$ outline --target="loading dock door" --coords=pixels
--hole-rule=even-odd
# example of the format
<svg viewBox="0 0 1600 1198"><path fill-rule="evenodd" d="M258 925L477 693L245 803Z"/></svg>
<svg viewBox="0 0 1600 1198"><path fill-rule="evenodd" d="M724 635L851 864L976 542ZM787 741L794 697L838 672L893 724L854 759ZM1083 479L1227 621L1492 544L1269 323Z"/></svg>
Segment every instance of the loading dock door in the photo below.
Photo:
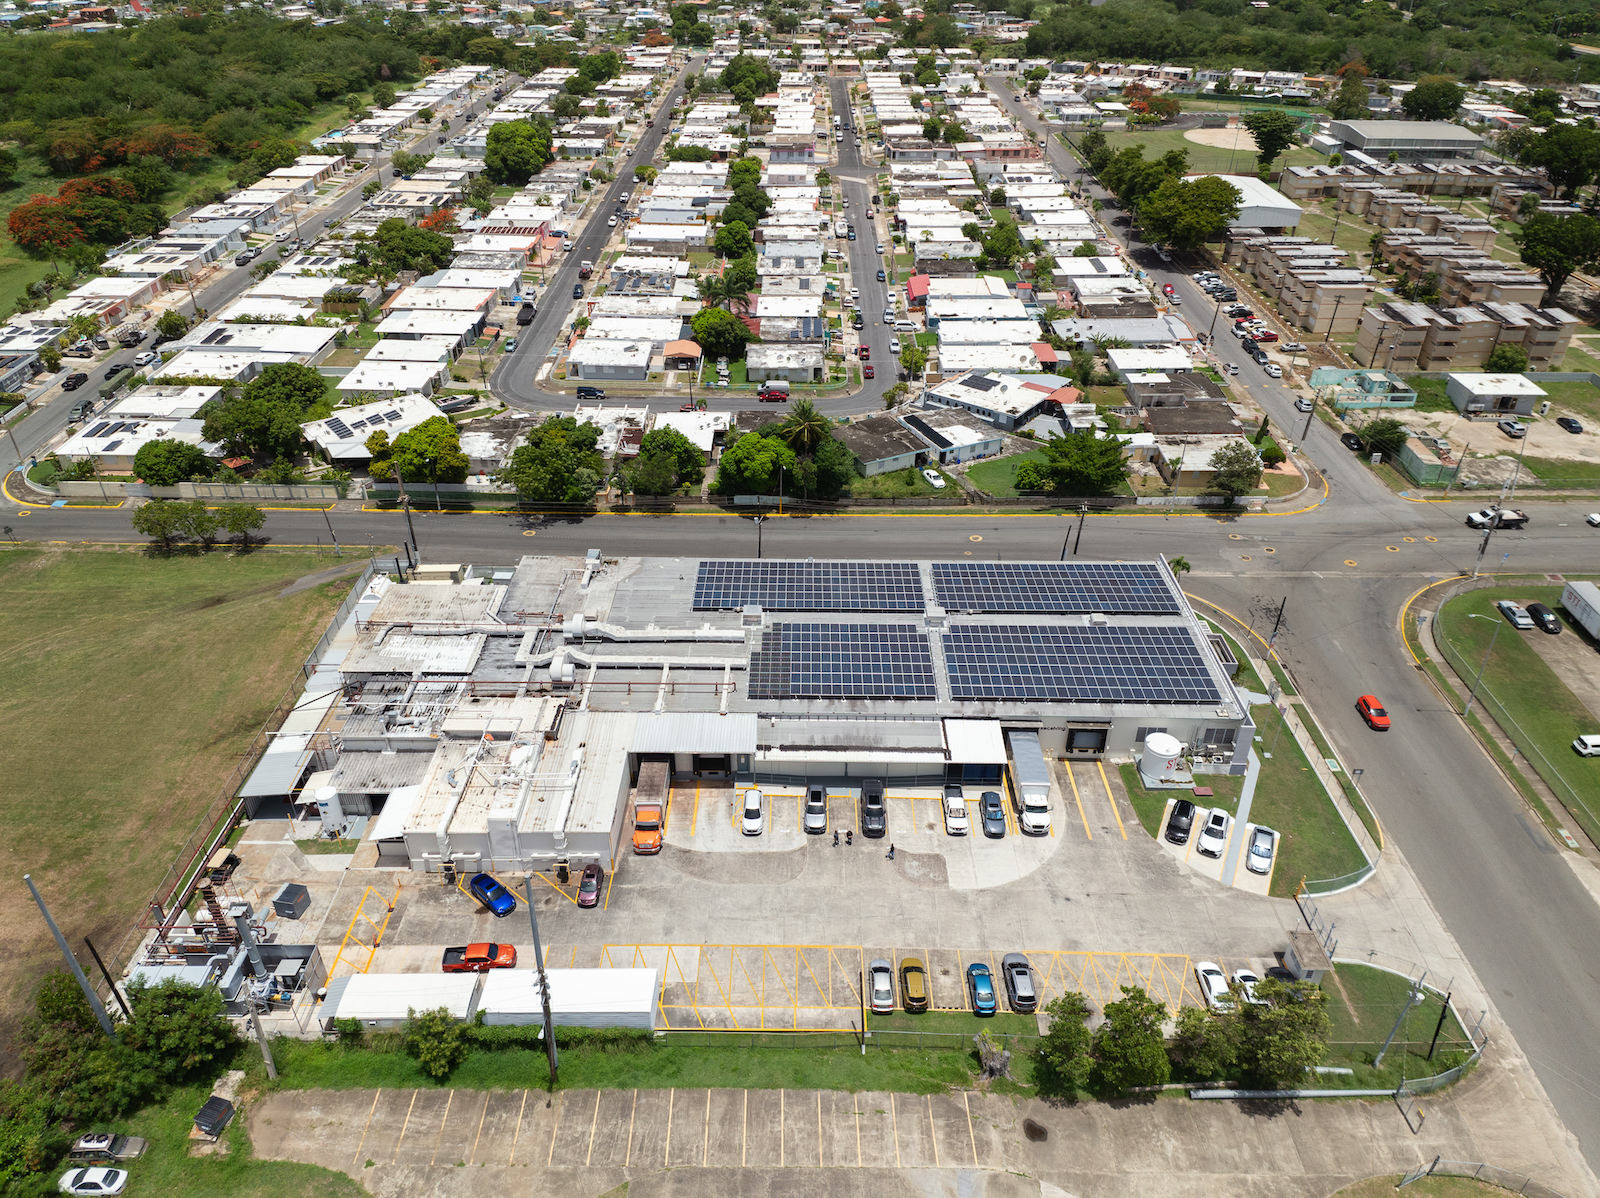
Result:
<svg viewBox="0 0 1600 1198"><path fill-rule="evenodd" d="M731 773L731 764L729 754L694 754L693 759L693 773L700 777L728 777Z"/></svg>
<svg viewBox="0 0 1600 1198"><path fill-rule="evenodd" d="M1104 753L1109 730L1103 726L1092 728L1068 728L1067 733L1067 750L1068 754L1097 755Z"/></svg>

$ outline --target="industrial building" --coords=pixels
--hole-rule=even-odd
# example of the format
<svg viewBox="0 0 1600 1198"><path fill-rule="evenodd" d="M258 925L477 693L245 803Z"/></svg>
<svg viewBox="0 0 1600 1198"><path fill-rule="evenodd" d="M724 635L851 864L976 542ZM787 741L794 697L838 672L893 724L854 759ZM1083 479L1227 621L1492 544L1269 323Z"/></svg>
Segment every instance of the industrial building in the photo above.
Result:
<svg viewBox="0 0 1600 1198"><path fill-rule="evenodd" d="M1053 757L1128 756L1158 730L1183 742L1200 771L1242 772L1253 728L1225 644L1197 620L1165 562L794 561L609 558L592 549L586 558L532 556L505 568L433 567L439 580L401 583L375 576L337 630L301 704L241 792L251 801L315 802L330 827L367 815L380 864L428 871L543 868L559 861L615 860L626 831L629 791L645 761L667 761L675 777L793 786L815 781L847 787L871 776L900 787L1001 784L1044 766L1011 759L1017 742Z"/></svg>

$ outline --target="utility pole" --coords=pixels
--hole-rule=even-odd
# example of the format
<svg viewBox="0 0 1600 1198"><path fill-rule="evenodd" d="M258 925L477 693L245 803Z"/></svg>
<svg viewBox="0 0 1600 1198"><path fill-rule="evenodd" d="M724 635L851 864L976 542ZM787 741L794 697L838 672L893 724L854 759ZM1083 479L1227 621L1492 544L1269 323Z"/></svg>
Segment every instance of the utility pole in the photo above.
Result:
<svg viewBox="0 0 1600 1198"><path fill-rule="evenodd" d="M267 1070L270 1079L276 1080L278 1075L273 1057L259 1017L255 1000L251 999L248 1005L251 1024L259 1044Z"/></svg>
<svg viewBox="0 0 1600 1198"><path fill-rule="evenodd" d="M61 953L108 1039L116 1040L116 1035L112 1022L98 995L88 981L33 881L26 873L23 878Z"/></svg>
<svg viewBox="0 0 1600 1198"><path fill-rule="evenodd" d="M1281 624L1287 600L1287 596L1285 595L1279 606L1275 619L1272 631L1268 638L1268 645L1270 649L1273 646Z"/></svg>
<svg viewBox="0 0 1600 1198"><path fill-rule="evenodd" d="M337 556L342 556L342 551L331 523L331 519L327 508L323 508L322 510L330 535Z"/></svg>
<svg viewBox="0 0 1600 1198"><path fill-rule="evenodd" d="M534 945L538 987L542 1004L543 1028L551 1087L552 1093L557 1083L558 1073L558 1055L554 1035L554 1027L549 985L539 936L530 875L524 881L525 897L528 909Z"/></svg>
<svg viewBox="0 0 1600 1198"><path fill-rule="evenodd" d="M1381 1067L1383 1059L1410 1010L1423 996L1425 992L1422 988L1422 978L1412 984L1407 999L1388 1036L1383 1047L1374 1059L1374 1068ZM1426 971L1422 977L1426 978Z"/></svg>
<svg viewBox="0 0 1600 1198"><path fill-rule="evenodd" d="M113 998L117 1003L127 1020L131 1021L133 1017L131 1009L120 991L117 987L102 959L89 937L85 936L84 943L100 971L106 982Z"/></svg>
<svg viewBox="0 0 1600 1198"><path fill-rule="evenodd" d="M1088 505L1086 502L1080 505L1079 518L1077 526L1077 530L1072 552L1076 558L1079 546L1081 543L1081 537L1088 510Z"/></svg>

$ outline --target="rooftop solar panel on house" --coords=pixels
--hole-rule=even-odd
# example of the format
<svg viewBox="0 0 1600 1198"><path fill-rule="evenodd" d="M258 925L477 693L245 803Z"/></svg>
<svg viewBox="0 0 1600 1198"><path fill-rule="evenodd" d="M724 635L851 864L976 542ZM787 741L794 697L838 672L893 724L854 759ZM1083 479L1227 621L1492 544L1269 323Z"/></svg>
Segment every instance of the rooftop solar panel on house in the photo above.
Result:
<svg viewBox="0 0 1600 1198"><path fill-rule="evenodd" d="M701 561L698 568L693 603L694 610L738 610L750 604L772 610L829 611L921 611L926 602L916 565L903 562L778 561Z"/></svg>
<svg viewBox="0 0 1600 1198"><path fill-rule="evenodd" d="M1180 607L1159 567L1152 563L1083 562L1036 563L944 562L931 565L935 594L939 603L951 611L1137 614L1178 614Z"/></svg>
<svg viewBox="0 0 1600 1198"><path fill-rule="evenodd" d="M751 699L824 698L881 698L934 699L936 695L931 650L926 636L916 625L842 624L776 624L763 635L762 647L750 656L748 689Z"/></svg>
<svg viewBox="0 0 1600 1198"><path fill-rule="evenodd" d="M943 648L953 700L1022 700L1058 702L1216 704L1222 697L1211 677L1199 645L1186 627L1104 626L1066 628L1025 625L954 625L945 634Z"/></svg>

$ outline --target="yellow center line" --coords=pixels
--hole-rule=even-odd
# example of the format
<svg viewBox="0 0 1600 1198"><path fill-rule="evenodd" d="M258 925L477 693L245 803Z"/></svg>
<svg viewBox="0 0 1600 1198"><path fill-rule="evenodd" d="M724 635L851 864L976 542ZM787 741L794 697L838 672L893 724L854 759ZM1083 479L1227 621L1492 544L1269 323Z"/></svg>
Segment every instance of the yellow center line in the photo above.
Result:
<svg viewBox="0 0 1600 1198"><path fill-rule="evenodd" d="M1067 774L1087 837L1092 841L1093 835L1088 823L1079 788L1077 787L1071 764L1067 763Z"/></svg>
<svg viewBox="0 0 1600 1198"><path fill-rule="evenodd" d="M1123 840L1127 840L1127 833L1116 804L1114 795L1103 765L1103 761L1097 760L1096 764L1110 805Z"/></svg>

